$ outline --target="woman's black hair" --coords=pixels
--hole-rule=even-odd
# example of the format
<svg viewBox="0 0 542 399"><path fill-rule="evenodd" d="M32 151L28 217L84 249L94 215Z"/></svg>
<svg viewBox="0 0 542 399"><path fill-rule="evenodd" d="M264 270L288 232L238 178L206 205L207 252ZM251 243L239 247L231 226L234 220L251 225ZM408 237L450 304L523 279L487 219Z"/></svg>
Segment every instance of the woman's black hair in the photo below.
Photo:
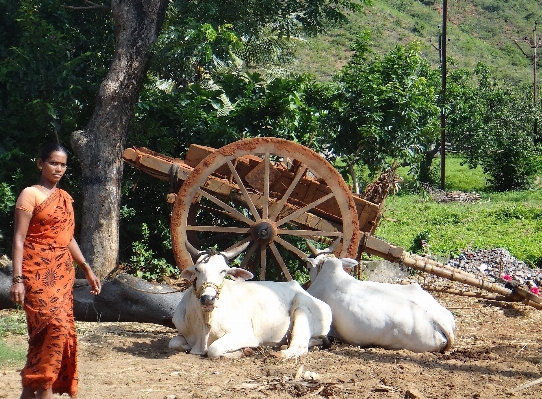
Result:
<svg viewBox="0 0 542 399"><path fill-rule="evenodd" d="M68 155L68 151L67 150L64 146L57 142L52 142L44 144L41 148L40 153L40 158L42 161L46 161L50 156L52 152L59 151L63 152L67 155Z"/></svg>

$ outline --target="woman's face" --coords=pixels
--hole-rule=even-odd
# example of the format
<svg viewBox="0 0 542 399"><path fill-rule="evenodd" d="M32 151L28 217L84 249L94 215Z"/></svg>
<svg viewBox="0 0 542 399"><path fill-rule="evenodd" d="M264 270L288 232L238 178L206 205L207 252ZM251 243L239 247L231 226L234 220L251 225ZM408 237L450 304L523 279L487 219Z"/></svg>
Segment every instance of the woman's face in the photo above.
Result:
<svg viewBox="0 0 542 399"><path fill-rule="evenodd" d="M62 151L55 151L44 161L38 158L38 167L41 168L42 177L46 179L55 184L59 181L64 174L66 170L67 166L67 154Z"/></svg>

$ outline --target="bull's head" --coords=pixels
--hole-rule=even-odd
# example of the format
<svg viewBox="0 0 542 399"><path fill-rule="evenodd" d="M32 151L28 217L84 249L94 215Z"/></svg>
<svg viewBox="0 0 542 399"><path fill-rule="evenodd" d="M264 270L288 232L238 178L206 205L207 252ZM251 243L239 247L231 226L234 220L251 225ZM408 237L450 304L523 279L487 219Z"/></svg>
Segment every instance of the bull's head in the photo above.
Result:
<svg viewBox="0 0 542 399"><path fill-rule="evenodd" d="M253 274L243 268L228 267L228 261L234 258L247 248L250 242L248 242L242 245L223 252L211 251L197 252L197 260L194 265L182 270L181 277L190 281L193 283L193 290L196 296L199 300L203 310L209 312L213 310L220 295L226 276L234 280L239 280L243 281L253 278ZM187 247L194 257L193 248Z"/></svg>
<svg viewBox="0 0 542 399"><path fill-rule="evenodd" d="M307 261L310 267L309 268L310 280L314 281L319 273L326 263L326 259L334 259L334 261L327 263L328 267L333 267L333 265L341 265L343 270L348 274L350 274L353 267L357 266L359 262L353 259L345 258L337 259L333 254L335 244L336 246L337 241L332 244L329 248L322 250L317 249L307 240L307 245L312 255Z"/></svg>

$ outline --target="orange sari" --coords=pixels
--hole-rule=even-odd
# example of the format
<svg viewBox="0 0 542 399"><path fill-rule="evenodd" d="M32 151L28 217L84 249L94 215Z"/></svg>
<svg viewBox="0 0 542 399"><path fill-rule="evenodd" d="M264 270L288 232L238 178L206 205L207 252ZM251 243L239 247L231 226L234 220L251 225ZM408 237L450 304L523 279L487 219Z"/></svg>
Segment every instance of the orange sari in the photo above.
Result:
<svg viewBox="0 0 542 399"><path fill-rule="evenodd" d="M53 392L58 394L67 393L72 397L76 397L78 386L77 361L77 339L73 314L73 286L75 275L72 258L68 245L73 238L74 226L74 215L71 195L60 189L56 189L48 198L34 208L24 245L23 264L23 274L25 289L25 299L24 308L26 315L29 339L29 345L26 364L21 373L23 386L35 389L42 385L45 389L52 388Z"/></svg>

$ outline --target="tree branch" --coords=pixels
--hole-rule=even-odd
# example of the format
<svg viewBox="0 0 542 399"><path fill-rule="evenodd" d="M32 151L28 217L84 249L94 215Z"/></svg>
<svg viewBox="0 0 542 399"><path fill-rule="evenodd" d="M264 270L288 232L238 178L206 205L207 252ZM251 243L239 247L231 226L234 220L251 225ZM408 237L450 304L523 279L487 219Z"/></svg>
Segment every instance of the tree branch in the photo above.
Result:
<svg viewBox="0 0 542 399"><path fill-rule="evenodd" d="M89 0L82 0L89 6L79 7L65 5L61 6L68 9L76 10L80 10L99 9L105 9L109 10L112 8L109 6L98 4L97 4Z"/></svg>

